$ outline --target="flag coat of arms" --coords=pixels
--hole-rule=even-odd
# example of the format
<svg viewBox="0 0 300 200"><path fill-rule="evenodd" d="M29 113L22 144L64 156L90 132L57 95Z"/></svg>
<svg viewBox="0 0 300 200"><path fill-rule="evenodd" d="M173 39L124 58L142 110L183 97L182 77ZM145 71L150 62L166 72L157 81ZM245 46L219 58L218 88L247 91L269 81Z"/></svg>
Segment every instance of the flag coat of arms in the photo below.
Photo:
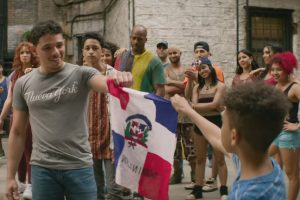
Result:
<svg viewBox="0 0 300 200"><path fill-rule="evenodd" d="M169 101L155 95L126 88L116 87L113 81L108 81L110 100L109 104L111 113L111 123L114 146L114 153L116 172L116 183L132 190L147 198L157 200L168 200L168 191L169 179L172 167L174 153L176 145L176 139L177 113L174 109Z"/></svg>

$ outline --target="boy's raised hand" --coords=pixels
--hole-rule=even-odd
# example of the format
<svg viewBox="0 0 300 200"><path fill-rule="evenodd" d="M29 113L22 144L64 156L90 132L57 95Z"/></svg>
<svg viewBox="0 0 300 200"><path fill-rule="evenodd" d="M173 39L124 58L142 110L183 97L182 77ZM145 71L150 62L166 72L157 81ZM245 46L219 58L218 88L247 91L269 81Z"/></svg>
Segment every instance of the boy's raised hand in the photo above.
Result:
<svg viewBox="0 0 300 200"><path fill-rule="evenodd" d="M179 112L183 114L185 114L191 109L192 109L188 102L185 98L180 96L180 95L177 94L175 95L174 96L170 98L172 105L178 113Z"/></svg>

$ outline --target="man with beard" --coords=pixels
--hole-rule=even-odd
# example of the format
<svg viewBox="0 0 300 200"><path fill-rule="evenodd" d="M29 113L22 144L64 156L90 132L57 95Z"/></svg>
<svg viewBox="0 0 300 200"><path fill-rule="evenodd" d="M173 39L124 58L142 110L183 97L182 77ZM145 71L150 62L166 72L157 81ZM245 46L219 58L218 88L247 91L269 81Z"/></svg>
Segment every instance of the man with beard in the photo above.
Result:
<svg viewBox="0 0 300 200"><path fill-rule="evenodd" d="M158 43L157 42L156 48L157 46L156 51L157 55L160 59L163 64L164 68L165 67L169 65L168 58L168 42L164 40L163 40Z"/></svg>
<svg viewBox="0 0 300 200"><path fill-rule="evenodd" d="M195 162L193 158L191 148L187 148L193 146L191 138L191 131L192 125L188 119L182 115L179 114L178 117L177 132L176 130L177 136L177 140L176 149L174 157L174 164L173 162L174 169L174 173L171 178L170 184L176 184L181 183L183 170L182 166L183 156L187 157L187 159L190 163L192 169L191 172L191 177L193 177ZM185 77L185 73L186 69L181 63L181 58L182 52L176 47L170 47L168 50L168 56L170 61L170 65L165 68L166 85L165 86L166 96L164 97L169 98L177 94L184 97L185 87L184 81Z"/></svg>

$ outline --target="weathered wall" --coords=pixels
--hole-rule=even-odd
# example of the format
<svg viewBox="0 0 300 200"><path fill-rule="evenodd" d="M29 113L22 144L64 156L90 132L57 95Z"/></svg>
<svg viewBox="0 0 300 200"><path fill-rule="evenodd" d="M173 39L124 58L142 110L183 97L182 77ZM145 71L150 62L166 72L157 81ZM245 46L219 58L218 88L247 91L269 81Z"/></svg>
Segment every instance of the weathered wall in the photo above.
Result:
<svg viewBox="0 0 300 200"><path fill-rule="evenodd" d="M39 21L49 20L50 19L58 21L62 24L62 20L64 17L62 13L60 12L61 10L57 8L54 4L52 0L45 0L41 1L35 0L30 1L26 0L9 0L8 3L8 50L9 54L13 53L16 46L21 40L21 36L27 31L31 30L32 26Z"/></svg>
<svg viewBox="0 0 300 200"><path fill-rule="evenodd" d="M132 2L129 0L128 1L124 0L119 0L106 15L106 19L105 24L106 24L105 35L104 35L106 40L114 43L121 47L124 47L129 48L129 39L131 16Z"/></svg>
<svg viewBox="0 0 300 200"><path fill-rule="evenodd" d="M146 26L149 32L148 39L147 48L155 52L155 47L157 42L162 39L166 39L170 45L177 45L183 52L183 64L190 64L193 60L193 44L197 41L203 40L208 42L210 45L212 56L211 58L214 63L219 65L224 69L226 81L229 85L233 76L236 65L237 36L236 31L236 0L201 0L203 1L195 0L166 0L162 1L156 0L149 1L145 0L139 0L135 2L135 16L136 24L142 24ZM299 16L300 14L300 0L291 0L287 2L278 0L269 0L265 1L255 0L249 1L249 6L255 6L269 8L279 8L294 9L293 18L294 22L298 24L298 34L293 37L294 51L300 58L300 30ZM246 48L246 11L244 7L246 4L246 0L239 0L239 49Z"/></svg>
<svg viewBox="0 0 300 200"><path fill-rule="evenodd" d="M27 0L11 0L9 1L8 2L8 35L7 33L8 40L7 45L8 43L8 50L9 54L12 54L16 46L20 41L21 37L23 33L31 29L33 23L35 22L36 18L36 14L37 6L37 1L33 0L29 4Z"/></svg>
<svg viewBox="0 0 300 200"><path fill-rule="evenodd" d="M193 54L193 44L199 40L207 41L210 45L212 56L211 58L214 63L220 65L228 77L235 66L236 36L236 28L235 1L213 0L215 1L205 0L189 0L181 1L168 0L162 1L156 0L150 1L144 0L140 0L136 2L136 11L135 15L136 19L136 23L145 25L149 31L147 47L154 51L156 47L156 43L162 39L166 39L170 45L177 45L183 52L183 63L188 64L192 63L194 59Z"/></svg>

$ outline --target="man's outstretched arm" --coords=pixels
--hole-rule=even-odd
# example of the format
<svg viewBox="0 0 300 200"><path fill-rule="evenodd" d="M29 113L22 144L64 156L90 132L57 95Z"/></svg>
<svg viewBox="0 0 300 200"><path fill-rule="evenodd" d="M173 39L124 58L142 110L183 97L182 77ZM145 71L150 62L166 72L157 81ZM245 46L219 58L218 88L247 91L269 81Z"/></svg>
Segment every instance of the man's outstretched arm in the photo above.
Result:
<svg viewBox="0 0 300 200"><path fill-rule="evenodd" d="M131 86L133 82L133 78L131 73L129 72L122 72L116 71L110 76L104 76L100 74L96 75L93 76L89 81L90 84L93 90L105 93L108 92L107 83L106 84L107 79L112 79L119 85L123 87L129 87Z"/></svg>

